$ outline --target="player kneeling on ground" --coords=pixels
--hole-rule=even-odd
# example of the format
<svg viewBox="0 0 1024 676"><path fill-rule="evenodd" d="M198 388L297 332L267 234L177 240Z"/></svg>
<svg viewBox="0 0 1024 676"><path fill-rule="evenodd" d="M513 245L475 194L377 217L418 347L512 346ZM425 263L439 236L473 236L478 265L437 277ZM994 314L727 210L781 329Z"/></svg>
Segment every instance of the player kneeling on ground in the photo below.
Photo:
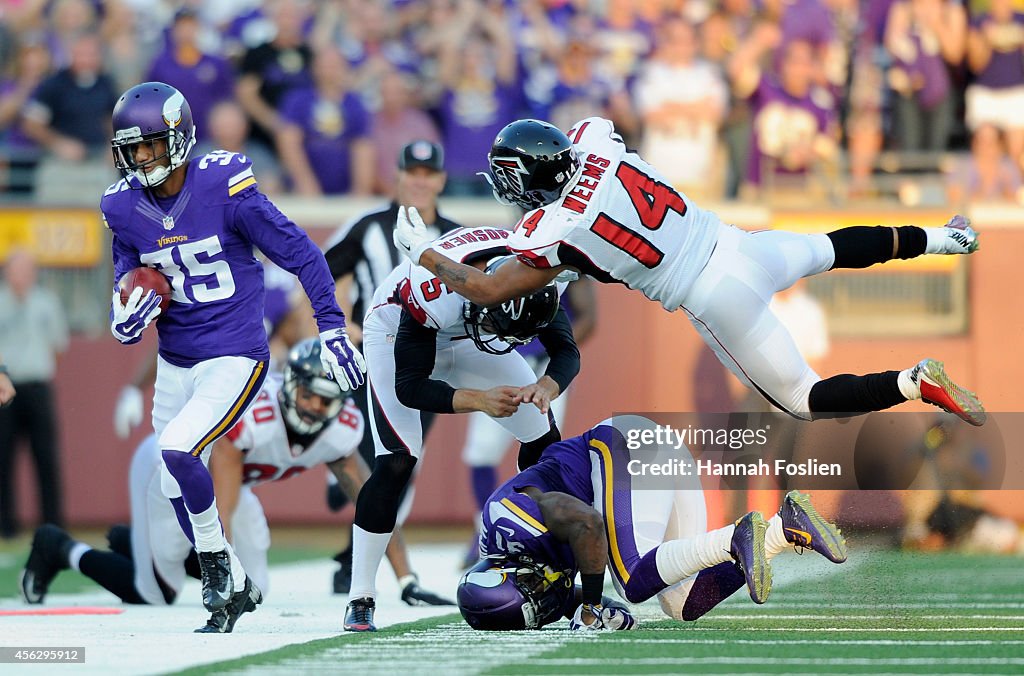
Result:
<svg viewBox="0 0 1024 676"><path fill-rule="evenodd" d="M276 378L268 379L253 406L215 447L211 462L221 513L225 515L226 533L255 586L253 594L212 613L208 623L198 632L229 633L241 614L254 610L263 599L259 591L269 589L267 554L271 537L261 503L250 488L263 482L280 480L325 463L354 501L370 472L356 450L363 433L363 417L321 366L319 341L313 339L297 344L290 352L282 386ZM56 573L69 567L78 570L128 603L164 605L174 603L188 575L200 579L197 555L180 528L174 509L161 492L160 475L161 453L154 434L138 447L130 467L131 527L115 526L109 532L110 551L94 550L51 524L38 528L21 581L22 594L28 603L41 603ZM403 586L403 595L411 591L421 603L452 604L418 587L399 532L388 546L388 557Z"/></svg>
<svg viewBox="0 0 1024 676"><path fill-rule="evenodd" d="M839 530L816 512L806 495L790 491L776 516L766 522L759 512L750 512L734 524L707 533L704 497L698 483L684 489L664 490L649 487L626 470L631 458L619 426L644 418L625 416L605 421L580 436L551 445L537 463L501 486L485 505L480 543L482 560L462 577L456 598L464 619L474 628L484 630L536 629L568 616L573 630L633 629L637 622L626 606L601 598L606 565L618 594L630 603L639 603L657 595L665 613L676 620L695 620L746 584L754 602L765 603L771 588L770 559L791 546L813 549L837 564L846 560L846 544ZM577 571L582 581L580 590L573 587Z"/></svg>

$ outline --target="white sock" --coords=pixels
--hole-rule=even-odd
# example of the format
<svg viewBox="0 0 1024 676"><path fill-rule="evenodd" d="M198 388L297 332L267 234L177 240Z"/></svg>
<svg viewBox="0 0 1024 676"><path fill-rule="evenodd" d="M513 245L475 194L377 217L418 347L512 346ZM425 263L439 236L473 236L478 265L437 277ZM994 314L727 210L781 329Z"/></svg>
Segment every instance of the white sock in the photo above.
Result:
<svg viewBox="0 0 1024 676"><path fill-rule="evenodd" d="M787 542L783 528L781 518L777 513L769 519L765 537L765 544L766 558L770 560L782 552L792 547L791 543Z"/></svg>
<svg viewBox="0 0 1024 676"><path fill-rule="evenodd" d="M80 572L80 561L83 555L92 549L92 547L85 543L76 541L69 551L68 559L68 563L71 569Z"/></svg>
<svg viewBox="0 0 1024 676"><path fill-rule="evenodd" d="M921 398L921 393L919 385L915 383L911 375L915 367L900 371L898 378L898 386L903 396L908 400L917 400Z"/></svg>
<svg viewBox="0 0 1024 676"><path fill-rule="evenodd" d="M389 542L393 533L373 533L366 531L357 525L353 525L352 548L352 578L349 597L350 601L361 598L376 598L376 574Z"/></svg>
<svg viewBox="0 0 1024 676"><path fill-rule="evenodd" d="M245 585L246 573L240 560L229 543L226 543L226 548L229 556L233 585L233 591L238 592L243 590Z"/></svg>
<svg viewBox="0 0 1024 676"><path fill-rule="evenodd" d="M208 508L199 514L188 513L192 525L195 542L196 552L215 552L224 550L227 545L219 518L215 499Z"/></svg>
<svg viewBox="0 0 1024 676"><path fill-rule="evenodd" d="M669 541L659 545L656 551L656 561L658 572L664 582L671 585L681 581L705 569L733 559L730 553L732 535L735 527L729 524L728 526L691 538Z"/></svg>
<svg viewBox="0 0 1024 676"><path fill-rule="evenodd" d="M946 242L948 235L946 228L939 228L925 227L921 229L925 231L926 237L926 245L925 254L938 254L946 252Z"/></svg>

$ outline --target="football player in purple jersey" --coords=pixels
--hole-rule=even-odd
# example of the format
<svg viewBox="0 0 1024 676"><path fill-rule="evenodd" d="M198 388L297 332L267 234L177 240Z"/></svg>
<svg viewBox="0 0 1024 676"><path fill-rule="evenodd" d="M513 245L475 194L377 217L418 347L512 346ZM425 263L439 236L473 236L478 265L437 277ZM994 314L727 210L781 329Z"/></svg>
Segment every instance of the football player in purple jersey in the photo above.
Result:
<svg viewBox="0 0 1024 676"><path fill-rule="evenodd" d="M479 630L537 629L566 615L573 630L634 629L637 621L627 607L602 599L605 567L609 569L616 592L629 603L639 603L657 596L664 612L676 620L695 620L745 585L755 603L765 603L771 590L771 558L790 547L811 548L837 564L847 560L846 543L839 530L817 513L806 495L791 490L777 514L767 522L759 512L749 513L733 524L706 533L706 509L699 477L652 478L641 471L644 463L656 464L680 455L674 448L630 450L627 438L655 425L644 417L628 415L607 419L582 435L549 445L538 462L498 488L485 505L480 545L482 560L462 577L456 600L467 623ZM578 572L582 587L573 587Z"/></svg>
<svg viewBox="0 0 1024 676"><path fill-rule="evenodd" d="M232 602L262 598L224 537L207 463L212 443L233 427L259 393L266 374L269 350L263 322L264 288L263 268L254 254L256 247L280 267L296 275L310 300L319 326L323 367L345 391L359 387L364 381L365 361L345 335L345 317L334 299L334 285L326 262L316 245L259 191L248 157L220 150L189 160L196 134L189 105L180 92L164 83L147 82L128 89L113 108L113 162L124 178L107 189L101 200L102 215L111 232L115 283L131 270L142 265L156 268L170 280L172 302L158 324L159 356L152 417L162 457L162 489L174 506L180 526L195 546L202 571L204 607L216 613ZM111 331L124 345L139 342L143 330L160 315L159 297L136 286L124 303L115 287L112 302Z"/></svg>

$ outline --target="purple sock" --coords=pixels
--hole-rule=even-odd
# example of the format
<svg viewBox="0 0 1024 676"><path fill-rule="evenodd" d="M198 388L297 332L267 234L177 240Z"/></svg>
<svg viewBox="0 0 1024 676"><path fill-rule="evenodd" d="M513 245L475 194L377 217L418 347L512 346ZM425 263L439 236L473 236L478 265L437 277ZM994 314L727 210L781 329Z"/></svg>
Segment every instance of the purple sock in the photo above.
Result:
<svg viewBox="0 0 1024 676"><path fill-rule="evenodd" d="M495 467L487 466L471 467L471 480L475 498L478 506L478 510L482 511L487 500L497 487L497 473Z"/></svg>
<svg viewBox="0 0 1024 676"><path fill-rule="evenodd" d="M699 572L684 603L682 611L682 619L686 621L693 621L704 615L721 602L746 585L745 578L737 565L731 562L725 562Z"/></svg>
<svg viewBox="0 0 1024 676"><path fill-rule="evenodd" d="M212 477L200 458L186 452L167 450L163 450L162 455L165 465L172 476L177 482L182 493L185 505L190 513L199 514L205 511L213 504L214 496Z"/></svg>
<svg viewBox="0 0 1024 676"><path fill-rule="evenodd" d="M171 503L180 526L182 530L194 547L195 545L195 540L191 522L182 497L170 498Z"/></svg>
<svg viewBox="0 0 1024 676"><path fill-rule="evenodd" d="M658 573L656 558L658 548L656 547L640 559L638 563L629 570L630 579L623 587L627 600L631 603L640 603L662 591L668 586Z"/></svg>

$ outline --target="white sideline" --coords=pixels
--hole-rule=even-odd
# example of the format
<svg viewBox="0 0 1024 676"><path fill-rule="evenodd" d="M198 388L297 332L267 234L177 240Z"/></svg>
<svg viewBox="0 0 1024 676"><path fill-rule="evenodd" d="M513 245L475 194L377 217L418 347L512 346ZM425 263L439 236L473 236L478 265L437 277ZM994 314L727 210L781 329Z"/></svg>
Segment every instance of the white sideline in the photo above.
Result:
<svg viewBox="0 0 1024 676"><path fill-rule="evenodd" d="M77 674L145 674L162 673L268 651L283 646L340 635L346 596L331 594L332 575L338 564L326 560L271 567L271 589L265 602L256 612L243 615L231 635L204 635L191 633L204 623L210 614L201 606L199 582L189 580L177 604L169 607L125 606L105 590L71 595L48 596L44 607L73 606L94 606L123 607L126 611L118 615L62 616L20 616L0 617L0 633L4 647L85 647L85 664L61 667ZM465 545L410 545L410 555L423 587L453 599L460 574L458 567ZM396 579L385 561L379 573L376 622L379 627L457 612L454 607L409 607L400 601ZM38 674L56 667L0 665L3 674ZM0 609L31 609L18 599L0 600Z"/></svg>

